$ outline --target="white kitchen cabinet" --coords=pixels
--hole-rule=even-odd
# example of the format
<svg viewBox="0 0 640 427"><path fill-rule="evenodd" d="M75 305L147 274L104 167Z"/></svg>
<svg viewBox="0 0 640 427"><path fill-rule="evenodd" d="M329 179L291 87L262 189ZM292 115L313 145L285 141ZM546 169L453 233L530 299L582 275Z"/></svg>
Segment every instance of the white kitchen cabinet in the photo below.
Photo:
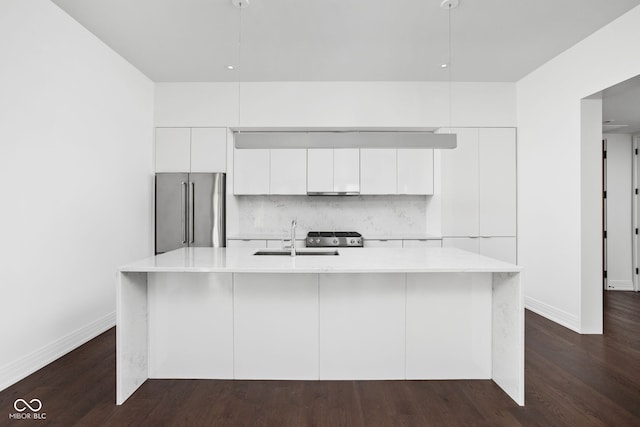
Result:
<svg viewBox="0 0 640 427"><path fill-rule="evenodd" d="M516 237L447 237L442 240L442 247L454 247L476 253L503 261L515 264L517 261Z"/></svg>
<svg viewBox="0 0 640 427"><path fill-rule="evenodd" d="M333 149L307 149L307 192L332 192L334 179L333 176Z"/></svg>
<svg viewBox="0 0 640 427"><path fill-rule="evenodd" d="M449 150L442 150L442 235L447 236L477 236L479 232L479 194L478 185L479 173L478 150L478 129L452 129L457 135L457 148Z"/></svg>
<svg viewBox="0 0 640 427"><path fill-rule="evenodd" d="M318 276L314 274L235 274L234 279L234 370L236 379L264 379L319 380L319 323Z"/></svg>
<svg viewBox="0 0 640 427"><path fill-rule="evenodd" d="M199 172L203 173L220 172L226 172L226 128L157 128L155 139L155 172Z"/></svg>
<svg viewBox="0 0 640 427"><path fill-rule="evenodd" d="M418 195L432 195L434 191L433 149L397 149L397 194Z"/></svg>
<svg viewBox="0 0 640 427"><path fill-rule="evenodd" d="M263 195L270 194L270 149L234 149L234 195Z"/></svg>
<svg viewBox="0 0 640 427"><path fill-rule="evenodd" d="M267 248L267 241L260 239L227 239L227 247L232 248Z"/></svg>
<svg viewBox="0 0 640 427"><path fill-rule="evenodd" d="M517 264L517 254L516 237L481 237L479 240L479 253L486 256L508 262L513 264Z"/></svg>
<svg viewBox="0 0 640 427"><path fill-rule="evenodd" d="M402 241L402 247L406 248L419 247L434 247L438 248L442 247L442 240L438 239L406 239Z"/></svg>
<svg viewBox="0 0 640 427"><path fill-rule="evenodd" d="M401 248L403 240L389 239L364 239L363 243L363 247L368 248L373 248L377 247L384 248Z"/></svg>
<svg viewBox="0 0 640 427"><path fill-rule="evenodd" d="M149 378L186 378L233 379L233 355L233 285L232 274L193 273L189 274L164 272L148 274L148 318L150 326L148 330L149 360Z"/></svg>
<svg viewBox="0 0 640 427"><path fill-rule="evenodd" d="M490 129L479 129L479 177L478 181L479 187L479 234L490 236L516 236L516 159L515 128L492 128Z"/></svg>
<svg viewBox="0 0 640 427"><path fill-rule="evenodd" d="M226 162L227 128L191 128L191 135L190 166L190 172L210 173L215 172L225 173L227 171Z"/></svg>
<svg viewBox="0 0 640 427"><path fill-rule="evenodd" d="M473 129L452 129L458 135L458 147L453 150L442 150L442 234L448 238L462 238L455 240L450 240L445 245L451 245L515 263L516 257L515 241L516 235L516 141L515 128L475 128ZM507 238L502 240L491 240L495 238Z"/></svg>
<svg viewBox="0 0 640 427"><path fill-rule="evenodd" d="M270 149L270 194L283 195L305 195L307 190L306 178L307 178L307 149Z"/></svg>
<svg viewBox="0 0 640 427"><path fill-rule="evenodd" d="M339 192L360 192L360 175L359 171L360 167L360 149L334 149L333 159L334 157L334 191Z"/></svg>
<svg viewBox="0 0 640 427"><path fill-rule="evenodd" d="M369 194L373 195L380 194L397 194L397 149L360 149L360 172L361 194Z"/></svg>
<svg viewBox="0 0 640 427"><path fill-rule="evenodd" d="M428 273L426 274L407 274L406 295L406 379L490 379L492 375L492 274L474 273L445 274L441 273Z"/></svg>
<svg viewBox="0 0 640 427"><path fill-rule="evenodd" d="M320 378L327 380L404 378L405 342L405 274L319 274L319 298L321 302L319 309L319 362Z"/></svg>
<svg viewBox="0 0 640 427"><path fill-rule="evenodd" d="M190 155L191 133L190 128L156 128L155 137L155 172L190 172Z"/></svg>
<svg viewBox="0 0 640 427"><path fill-rule="evenodd" d="M307 192L360 192L360 156L359 149L309 149L307 155Z"/></svg>

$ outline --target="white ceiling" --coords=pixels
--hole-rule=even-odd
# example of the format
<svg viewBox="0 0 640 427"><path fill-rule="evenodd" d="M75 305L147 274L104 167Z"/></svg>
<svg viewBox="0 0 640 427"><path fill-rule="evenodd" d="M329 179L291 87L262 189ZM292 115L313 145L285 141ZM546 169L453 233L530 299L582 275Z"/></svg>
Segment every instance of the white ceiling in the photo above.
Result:
<svg viewBox="0 0 640 427"><path fill-rule="evenodd" d="M448 70L439 66L447 60L448 12L440 8L441 0L251 0L248 8L240 10L231 5L231 0L52 0L154 81L237 81L239 69L241 80L262 81L440 81L449 79ZM460 6L451 12L452 46L452 79L458 81L516 81L560 53L638 4L640 0L460 0ZM233 72L226 69L229 63L237 67ZM241 51L240 68L237 60Z"/></svg>

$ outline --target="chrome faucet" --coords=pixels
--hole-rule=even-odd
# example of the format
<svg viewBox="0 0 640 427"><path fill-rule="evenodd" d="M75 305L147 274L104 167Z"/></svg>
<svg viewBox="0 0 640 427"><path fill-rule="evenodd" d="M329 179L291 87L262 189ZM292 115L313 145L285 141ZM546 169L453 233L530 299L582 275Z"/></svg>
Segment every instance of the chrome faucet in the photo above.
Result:
<svg viewBox="0 0 640 427"><path fill-rule="evenodd" d="M291 226L291 256L294 257L296 256L296 228L297 223L295 217L292 221Z"/></svg>

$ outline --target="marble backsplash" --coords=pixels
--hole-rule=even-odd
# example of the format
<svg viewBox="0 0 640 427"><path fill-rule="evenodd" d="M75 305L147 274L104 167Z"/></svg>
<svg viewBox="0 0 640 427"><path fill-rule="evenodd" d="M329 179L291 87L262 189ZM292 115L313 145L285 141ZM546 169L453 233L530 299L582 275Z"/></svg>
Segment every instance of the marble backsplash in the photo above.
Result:
<svg viewBox="0 0 640 427"><path fill-rule="evenodd" d="M235 196L236 213L237 217L233 219L237 227L237 233L250 234L290 233L291 218L297 218L299 235L304 235L309 231L356 231L363 234L380 235L419 234L426 233L426 222L427 196Z"/></svg>

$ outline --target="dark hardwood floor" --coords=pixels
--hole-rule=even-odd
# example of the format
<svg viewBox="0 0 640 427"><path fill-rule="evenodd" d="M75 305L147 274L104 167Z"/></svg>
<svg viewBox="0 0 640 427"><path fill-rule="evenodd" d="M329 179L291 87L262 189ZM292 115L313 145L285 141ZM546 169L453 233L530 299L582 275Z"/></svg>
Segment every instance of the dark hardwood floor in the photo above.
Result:
<svg viewBox="0 0 640 427"><path fill-rule="evenodd" d="M113 426L201 426L424 426L475 425L498 426L640 426L640 293L610 292L605 295L605 335L578 335L531 312L526 312L526 407L519 407L490 381L227 381L205 380L149 380L122 406L115 406L115 330L109 331L0 393L0 425ZM46 421L10 420L14 401L19 398L42 400Z"/></svg>

